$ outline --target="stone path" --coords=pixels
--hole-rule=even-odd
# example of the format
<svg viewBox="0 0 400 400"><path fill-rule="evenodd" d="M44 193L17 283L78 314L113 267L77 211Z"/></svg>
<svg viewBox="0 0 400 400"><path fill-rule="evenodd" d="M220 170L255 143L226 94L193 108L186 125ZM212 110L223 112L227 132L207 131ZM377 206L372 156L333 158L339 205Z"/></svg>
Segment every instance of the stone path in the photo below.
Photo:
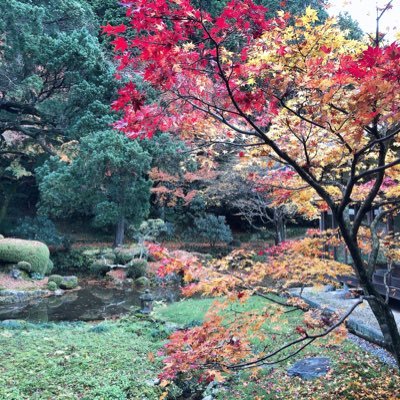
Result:
<svg viewBox="0 0 400 400"><path fill-rule="evenodd" d="M303 297L317 303L321 306L344 312L350 308L358 299L345 299L346 290L340 290L325 292L324 289L308 288L304 288L303 293ZM368 304L366 302L356 308L351 317L360 321L374 328L379 330L379 325ZM397 323L400 328L400 310L392 309ZM291 290L292 293L297 295L300 293L300 289L296 288Z"/></svg>
<svg viewBox="0 0 400 400"><path fill-rule="evenodd" d="M302 296L311 306L321 308L327 308L332 311L336 311L340 315L350 309L357 299L349 299L345 297L347 292L346 290L329 291L325 291L324 288L319 289L315 288L304 288L302 292ZM379 325L369 305L365 302L356 308L347 321L346 324L349 330L375 343L380 344L384 341L379 328ZM369 342L355 335L349 334L349 339L354 342L365 350L376 356L382 361L392 366L395 365L395 360L386 350ZM400 313L399 308L392 310L397 323L400 329ZM301 290L299 288L291 289L291 292L295 295L299 295Z"/></svg>

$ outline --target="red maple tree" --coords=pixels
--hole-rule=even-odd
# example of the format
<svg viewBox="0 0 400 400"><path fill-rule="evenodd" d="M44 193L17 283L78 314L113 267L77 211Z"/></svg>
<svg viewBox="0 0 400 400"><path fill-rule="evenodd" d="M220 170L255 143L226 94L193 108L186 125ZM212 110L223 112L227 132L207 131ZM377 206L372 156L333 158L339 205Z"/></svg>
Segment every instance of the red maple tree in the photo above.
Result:
<svg viewBox="0 0 400 400"><path fill-rule="evenodd" d="M400 158L398 153L400 126L400 44L384 42L378 27L376 37L368 43L349 40L331 18L319 25L316 11L309 7L302 17L294 17L283 11L270 21L265 18L266 9L250 0L231 0L218 18L214 18L203 10L192 7L189 0L122 0L131 23L127 30L136 34L128 40L125 35L125 27L104 28L107 33L116 34L114 45L120 72L128 69L156 89L160 95L158 101L149 104L136 86L128 83L113 107L123 112L123 118L115 126L131 137L152 137L156 131L171 131L183 136L223 141L235 136L245 137L248 157L255 160L267 156L287 168L281 179L283 183L288 169L293 173L291 183L296 180L306 186L301 198L309 200L312 196L321 209L330 209L353 261L352 265L380 326L386 343L400 365L400 336L391 309L372 284L372 275L376 266L379 249L385 244L375 230L378 222L399 211ZM363 255L360 237L365 216L373 209L377 210L371 228L371 249L367 260ZM378 14L377 22L391 6L390 2ZM355 210L354 219L349 219L349 207ZM229 346L238 348L240 344L231 342ZM389 178L393 184L384 186ZM215 324L220 323L215 315Z"/></svg>

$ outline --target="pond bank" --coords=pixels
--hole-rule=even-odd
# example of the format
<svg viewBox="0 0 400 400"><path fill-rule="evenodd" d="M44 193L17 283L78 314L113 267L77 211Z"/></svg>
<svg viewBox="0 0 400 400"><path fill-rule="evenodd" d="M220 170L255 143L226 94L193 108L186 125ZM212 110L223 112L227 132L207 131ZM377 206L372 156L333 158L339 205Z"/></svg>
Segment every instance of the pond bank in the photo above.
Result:
<svg viewBox="0 0 400 400"><path fill-rule="evenodd" d="M140 296L144 293L144 288L118 288L110 286L100 285L93 284L81 287L77 289L69 291L65 291L61 296L54 296L54 292L44 291L20 292L21 300L2 304L0 299L0 320L24 320L34 322L65 321L95 321L119 317L127 314L140 308ZM175 286L170 286L166 287L153 287L151 290L155 300L162 300L168 303L178 300L180 295L179 288ZM35 293L39 295L43 295L35 298ZM14 297L18 294L13 293Z"/></svg>

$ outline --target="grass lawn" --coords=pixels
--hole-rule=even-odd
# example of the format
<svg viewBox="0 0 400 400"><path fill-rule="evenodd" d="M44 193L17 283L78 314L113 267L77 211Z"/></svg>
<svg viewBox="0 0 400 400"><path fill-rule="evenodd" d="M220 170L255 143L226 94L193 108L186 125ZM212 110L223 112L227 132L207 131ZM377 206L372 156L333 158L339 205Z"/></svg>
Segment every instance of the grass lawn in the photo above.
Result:
<svg viewBox="0 0 400 400"><path fill-rule="evenodd" d="M131 399L158 399L163 390L152 383L162 365L155 355L168 335L168 325L160 322L140 320L133 317L115 321L102 322L98 325L86 324L15 324L0 328L0 399L27 399L31 400L54 399L116 400ZM295 360L277 366L265 368L257 375L247 372L241 372L234 375L222 386L217 395L217 399L242 399L246 400L261 399L368 399L379 400L400 398L400 379L398 374L383 365L348 341L338 345L321 340L318 345L310 347L296 358L308 356L328 356L332 358L332 370L325 378L305 382L297 378L289 378L284 370ZM206 299L184 301L165 307L158 307L155 312L155 318L181 325L198 324L213 301ZM291 336L301 317L301 312L297 311L288 314L264 328L271 333L269 345L278 346ZM257 308L265 305L265 300L253 299L248 307ZM270 302L271 313L275 306Z"/></svg>

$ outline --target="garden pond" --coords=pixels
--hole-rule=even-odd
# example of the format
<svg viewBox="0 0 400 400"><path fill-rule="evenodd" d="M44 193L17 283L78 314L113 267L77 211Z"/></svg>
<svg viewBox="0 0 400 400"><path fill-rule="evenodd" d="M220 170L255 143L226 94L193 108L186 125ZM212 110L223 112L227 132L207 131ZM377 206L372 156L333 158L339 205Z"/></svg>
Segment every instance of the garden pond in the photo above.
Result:
<svg viewBox="0 0 400 400"><path fill-rule="evenodd" d="M9 304L0 304L0 321L9 320L25 320L31 322L68 321L94 321L115 318L133 311L140 309L140 296L144 293L145 289L141 288L123 289L110 288L94 285L87 285L78 290L67 292L61 296L52 296L28 301ZM179 300L179 291L178 287L157 287L149 289L156 302L162 300L170 303Z"/></svg>

